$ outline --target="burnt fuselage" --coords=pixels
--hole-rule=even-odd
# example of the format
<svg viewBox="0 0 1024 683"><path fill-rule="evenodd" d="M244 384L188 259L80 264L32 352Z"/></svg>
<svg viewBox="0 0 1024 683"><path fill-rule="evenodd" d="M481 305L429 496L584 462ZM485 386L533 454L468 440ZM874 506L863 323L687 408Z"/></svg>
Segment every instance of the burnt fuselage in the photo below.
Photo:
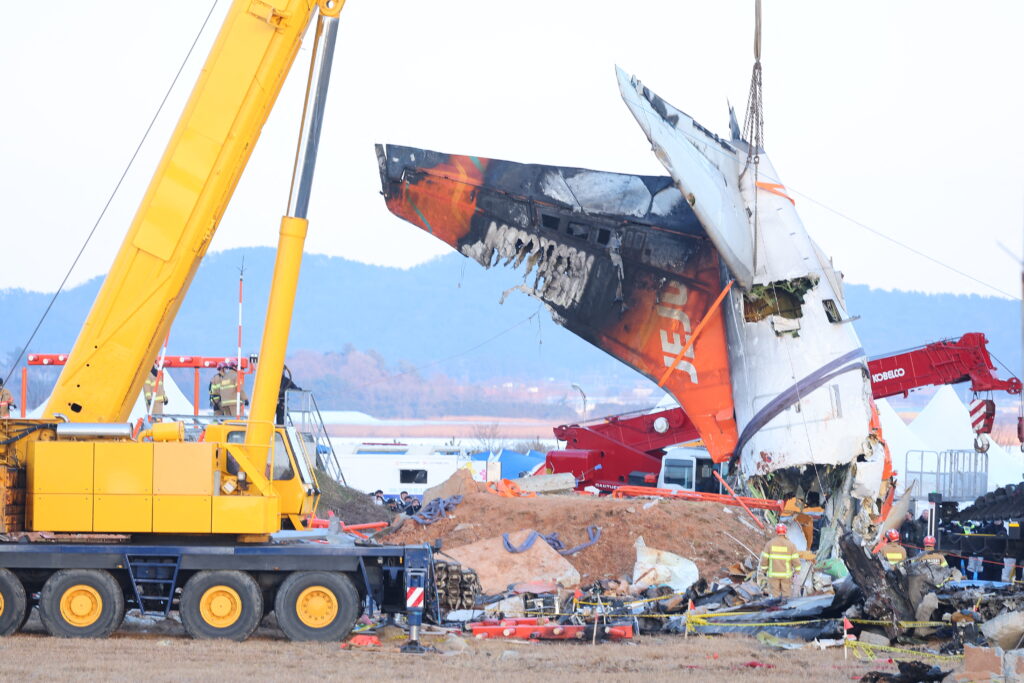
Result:
<svg viewBox="0 0 1024 683"><path fill-rule="evenodd" d="M498 265L512 266L523 274L518 289L546 303L558 323L665 387L679 402L701 434L715 461L727 460L737 440L722 312L713 311L698 338L681 356L691 336L722 289L722 274L718 254L682 195L667 176L641 176L459 156L406 147L377 147L384 196L390 210L488 268Z"/></svg>

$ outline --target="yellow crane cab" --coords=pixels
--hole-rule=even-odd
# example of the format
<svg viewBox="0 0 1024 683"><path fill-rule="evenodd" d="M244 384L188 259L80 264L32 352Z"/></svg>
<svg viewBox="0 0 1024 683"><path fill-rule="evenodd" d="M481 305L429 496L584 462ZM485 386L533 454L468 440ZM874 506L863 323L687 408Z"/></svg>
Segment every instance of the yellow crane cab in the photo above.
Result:
<svg viewBox="0 0 1024 683"><path fill-rule="evenodd" d="M263 468L263 475L269 482L272 490L278 499L282 528L303 529L304 525L302 520L312 514L316 507L320 492L313 465L316 456L311 457L308 451L309 439L304 439L293 426L275 426L272 454ZM238 489L245 489L248 485L247 476L237 458L221 446L223 453L217 464L216 482L222 494L231 495ZM245 443L246 425L245 421L228 421L209 424L204 430L203 441L212 443L241 445Z"/></svg>

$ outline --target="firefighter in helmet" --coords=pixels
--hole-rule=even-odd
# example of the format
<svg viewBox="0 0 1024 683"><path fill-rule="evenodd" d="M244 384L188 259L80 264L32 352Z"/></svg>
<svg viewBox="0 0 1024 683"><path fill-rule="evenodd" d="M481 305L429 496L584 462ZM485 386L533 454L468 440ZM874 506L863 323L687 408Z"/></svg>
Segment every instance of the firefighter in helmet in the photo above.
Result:
<svg viewBox="0 0 1024 683"><path fill-rule="evenodd" d="M761 554L761 560L758 572L758 578L767 575L767 590L771 596L789 598L792 594L792 578L801 566L797 548L786 536L788 529L785 524L780 523L775 526L775 536L768 541Z"/></svg>
<svg viewBox="0 0 1024 683"><path fill-rule="evenodd" d="M936 540L934 536L926 536L923 542L924 550L920 554L913 558L913 562L923 562L944 568L948 566L945 556L940 552L936 552Z"/></svg>
<svg viewBox="0 0 1024 683"><path fill-rule="evenodd" d="M242 407L250 404L243 383L242 377L238 370L237 360L232 359L227 361L219 384L219 393L221 414L233 417L238 417L242 415Z"/></svg>
<svg viewBox="0 0 1024 683"><path fill-rule="evenodd" d="M890 565L895 566L901 563L907 559L907 554L905 549L900 543L900 535L898 530L894 529L890 529L886 534L887 543L881 548L880 552L882 556Z"/></svg>
<svg viewBox="0 0 1024 683"><path fill-rule="evenodd" d="M224 375L227 366L226 362L221 361L216 364L217 372L211 380L208 386L210 407L214 411L214 415L220 416L225 414L222 406L220 390Z"/></svg>

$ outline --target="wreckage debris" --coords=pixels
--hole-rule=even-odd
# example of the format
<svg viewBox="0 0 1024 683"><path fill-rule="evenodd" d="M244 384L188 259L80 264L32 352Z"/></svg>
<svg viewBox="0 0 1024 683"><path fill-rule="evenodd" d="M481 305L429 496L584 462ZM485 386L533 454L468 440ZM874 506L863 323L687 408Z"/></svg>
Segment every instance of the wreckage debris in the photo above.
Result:
<svg viewBox="0 0 1024 683"><path fill-rule="evenodd" d="M931 665L918 661L907 662L901 661L896 663L900 674L893 674L886 672L870 671L861 678L861 682L872 683L923 683L931 681L943 681L952 671L943 671L938 665Z"/></svg>
<svg viewBox="0 0 1024 683"><path fill-rule="evenodd" d="M697 567L691 560L669 552L648 547L642 536L638 536L635 542L636 562L634 566L631 589L636 590L644 589L654 586L665 586L677 592L684 592L699 579L699 573Z"/></svg>
<svg viewBox="0 0 1024 683"><path fill-rule="evenodd" d="M444 636L454 642L445 651L459 653L470 638L614 643L656 633L705 638L720 635L756 637L767 648L782 651L811 647L843 647L847 656L863 661L894 658L893 670L873 672L876 681L943 680L970 653L972 671L981 671L978 661L1014 681L1008 672L1024 666L1024 649L1014 650L1024 639L1024 588L1013 583L962 580L957 569L914 559L891 565L855 532L840 535L840 556L816 560L810 551L800 550L804 569L792 578L799 597L771 599L753 579L759 566L755 551L766 539L741 509L718 502L601 497L542 491L531 497L516 495L530 488L526 480L493 488L508 495L480 492L481 485L458 476L439 489L448 488L428 504L429 525L407 524L391 534L402 542L441 542L446 558L435 567L436 607L433 622L464 636ZM782 511L784 520L796 517L791 505ZM751 508L751 512L762 517L776 512Z"/></svg>
<svg viewBox="0 0 1024 683"><path fill-rule="evenodd" d="M466 628L477 638L513 638L533 640L569 640L573 639L591 641L596 639L617 641L634 638L633 624L627 621L585 624L558 623L544 617L480 621L466 624Z"/></svg>

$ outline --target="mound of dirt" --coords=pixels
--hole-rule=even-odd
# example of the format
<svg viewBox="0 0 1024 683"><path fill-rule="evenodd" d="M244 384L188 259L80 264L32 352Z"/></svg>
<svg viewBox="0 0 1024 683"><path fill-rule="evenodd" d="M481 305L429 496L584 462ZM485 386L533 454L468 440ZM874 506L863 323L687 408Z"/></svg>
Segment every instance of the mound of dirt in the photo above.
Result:
<svg viewBox="0 0 1024 683"><path fill-rule="evenodd" d="M342 522L349 524L355 524L385 521L390 522L396 515L383 506L376 505L370 496L360 491L342 485L334 480L324 471L317 469L316 476L321 492L321 497L315 513L320 517L328 517L328 511L332 511Z"/></svg>
<svg viewBox="0 0 1024 683"><path fill-rule="evenodd" d="M505 498L489 493L474 493L466 496L449 518L425 526L409 521L384 540L388 543L421 543L441 539L444 550L524 529L534 529L546 535L557 531L567 548L587 542L586 527L595 525L601 528L601 539L595 544L567 558L579 571L584 582L631 573L635 560L635 538L642 535L648 546L678 554L695 562L704 577L713 578L725 576L727 567L749 555L742 542L757 554L767 538L742 509L711 503L646 499L619 499L569 495L542 496L534 498Z"/></svg>

